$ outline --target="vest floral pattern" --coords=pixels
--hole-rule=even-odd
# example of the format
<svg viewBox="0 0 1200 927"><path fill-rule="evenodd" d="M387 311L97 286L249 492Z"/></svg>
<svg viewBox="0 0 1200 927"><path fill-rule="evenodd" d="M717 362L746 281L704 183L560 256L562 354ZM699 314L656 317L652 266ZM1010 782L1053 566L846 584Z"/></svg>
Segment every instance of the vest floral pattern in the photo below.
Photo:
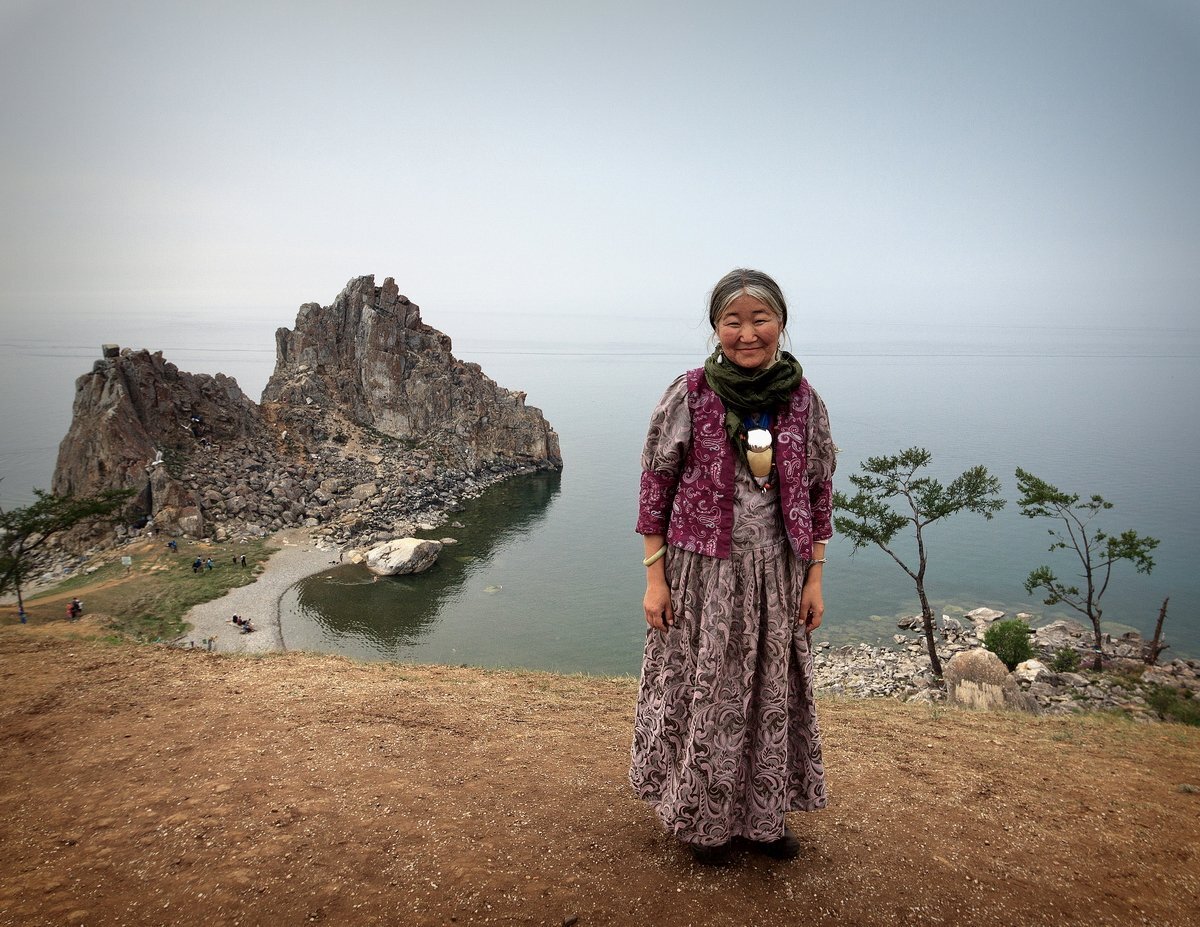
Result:
<svg viewBox="0 0 1200 927"><path fill-rule="evenodd" d="M662 401L652 417L642 461L637 529L638 534L665 534L670 546L722 559L729 559L733 523L735 454L724 428L725 405L708 384L702 367L685 373L687 392L687 412L691 419L690 441L685 444L664 439L666 418L681 411ZM827 410L806 379L802 379L787 407L777 416L773 430L781 508L787 537L797 558L811 560L813 542L828 540L832 535L832 477L836 464L836 449L832 441ZM679 389L678 379L667 392Z"/></svg>

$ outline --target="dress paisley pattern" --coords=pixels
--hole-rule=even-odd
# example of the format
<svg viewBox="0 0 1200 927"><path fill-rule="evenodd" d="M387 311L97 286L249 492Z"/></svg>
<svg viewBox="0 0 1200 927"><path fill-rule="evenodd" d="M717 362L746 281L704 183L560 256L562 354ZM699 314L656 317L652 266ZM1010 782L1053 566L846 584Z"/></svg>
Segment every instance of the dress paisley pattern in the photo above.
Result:
<svg viewBox="0 0 1200 927"><path fill-rule="evenodd" d="M630 779L637 796L653 805L666 830L685 842L714 847L738 836L762 842L782 836L786 811L817 811L827 805L820 733L814 705L812 660L807 633L796 623L806 563L796 557L785 533L778 491L761 492L740 460L736 464L731 554L727 560L670 546L664 558L676 624L665 634L648 628L636 712ZM682 377L670 386L653 415L642 462L644 471L659 472L684 459L692 436L686 382ZM821 414L810 416L808 466L797 482L804 488L829 479L833 471L833 448L823 404L812 394Z"/></svg>

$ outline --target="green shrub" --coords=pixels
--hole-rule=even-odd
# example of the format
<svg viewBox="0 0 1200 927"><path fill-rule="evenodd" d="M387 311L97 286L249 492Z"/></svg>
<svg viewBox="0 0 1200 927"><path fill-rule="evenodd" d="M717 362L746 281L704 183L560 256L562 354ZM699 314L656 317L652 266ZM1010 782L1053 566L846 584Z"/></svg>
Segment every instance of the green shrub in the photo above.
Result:
<svg viewBox="0 0 1200 927"><path fill-rule="evenodd" d="M1030 639L1030 629L1024 621L1017 619L1008 619L993 623L986 632L983 645L999 657L1011 671L1020 663L1029 659L1034 655Z"/></svg>
<svg viewBox="0 0 1200 927"><path fill-rule="evenodd" d="M1064 646L1057 651L1051 665L1052 670L1057 673L1072 672L1077 672L1081 664L1081 659L1079 653L1073 648L1068 646Z"/></svg>
<svg viewBox="0 0 1200 927"><path fill-rule="evenodd" d="M1156 684L1147 691L1145 697L1149 706L1157 712L1162 720L1196 726L1200 726L1200 700L1194 699L1192 691L1185 689L1179 689L1169 686Z"/></svg>

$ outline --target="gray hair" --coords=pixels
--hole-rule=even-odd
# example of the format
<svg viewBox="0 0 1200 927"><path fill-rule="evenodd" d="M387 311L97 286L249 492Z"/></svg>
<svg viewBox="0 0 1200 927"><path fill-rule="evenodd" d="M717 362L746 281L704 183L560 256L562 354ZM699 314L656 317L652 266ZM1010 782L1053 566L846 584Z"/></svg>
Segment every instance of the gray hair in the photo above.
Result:
<svg viewBox="0 0 1200 927"><path fill-rule="evenodd" d="M709 323L715 331L719 319L733 301L743 294L758 300L768 307L780 321L781 328L786 328L787 320L787 305L781 289L774 279L761 271L743 268L738 268L729 272L718 281L711 292L709 304Z"/></svg>

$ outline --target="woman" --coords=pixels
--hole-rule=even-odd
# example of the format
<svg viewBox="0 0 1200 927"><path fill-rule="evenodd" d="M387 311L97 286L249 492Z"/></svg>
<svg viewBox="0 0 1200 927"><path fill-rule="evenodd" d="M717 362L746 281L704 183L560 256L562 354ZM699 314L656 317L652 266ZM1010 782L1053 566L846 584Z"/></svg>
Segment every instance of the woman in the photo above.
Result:
<svg viewBox="0 0 1200 927"><path fill-rule="evenodd" d="M787 305L776 282L760 271L737 269L720 279L711 293L708 316L719 345L703 366L675 379L654 411L643 453L637 531L644 536L647 579L644 607L648 630L638 699L630 777L637 795L653 804L661 822L703 862L723 863L735 838L776 858L795 858L800 842L785 824L785 812L818 810L826 804L820 736L814 709L810 633L821 624L824 608L821 585L825 546L830 537L835 450L824 405L811 389L796 359L778 346L787 324Z"/></svg>

